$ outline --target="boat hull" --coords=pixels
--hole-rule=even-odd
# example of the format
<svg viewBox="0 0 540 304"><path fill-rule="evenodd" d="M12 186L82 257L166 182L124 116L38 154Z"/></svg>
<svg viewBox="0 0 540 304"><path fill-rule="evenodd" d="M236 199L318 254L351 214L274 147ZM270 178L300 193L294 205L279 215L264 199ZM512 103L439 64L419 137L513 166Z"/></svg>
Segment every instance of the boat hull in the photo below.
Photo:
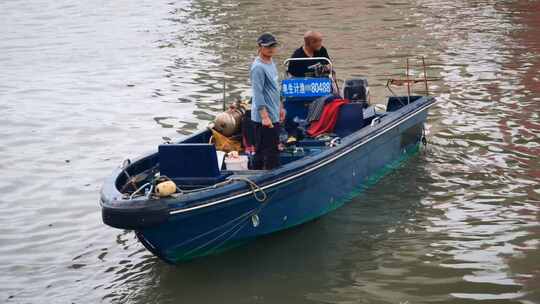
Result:
<svg viewBox="0 0 540 304"><path fill-rule="evenodd" d="M322 162L313 170L309 170L293 178L285 179L273 186L269 186L264 190L269 199L261 203L252 194L234 198L219 204L209 204L203 207L184 210L172 210L167 220L159 225L136 230L138 238L151 252L169 263L176 263L202 256L218 253L258 237L296 226L319 217L345 204L362 191L418 151L424 131L423 125L427 117L428 107L424 107L410 115L405 120L391 126L367 142L359 143L351 143L348 152L327 162Z"/></svg>

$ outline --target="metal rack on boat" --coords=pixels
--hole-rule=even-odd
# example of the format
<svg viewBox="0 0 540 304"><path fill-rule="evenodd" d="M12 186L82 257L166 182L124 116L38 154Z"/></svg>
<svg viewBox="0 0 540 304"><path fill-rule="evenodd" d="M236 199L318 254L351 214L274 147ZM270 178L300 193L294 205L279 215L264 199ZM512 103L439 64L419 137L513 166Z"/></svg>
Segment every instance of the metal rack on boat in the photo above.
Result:
<svg viewBox="0 0 540 304"><path fill-rule="evenodd" d="M409 104L411 100L411 95L413 92L413 86L418 83L423 83L425 88L424 95L429 97L429 87L428 82L438 80L438 78L431 78L427 76L427 68L424 56L419 56L417 57L412 57L417 61L421 61L421 65L413 65L409 62L411 57L406 57L405 78L389 78L386 84L386 87L391 93L394 97L401 101L396 93L392 90L391 86L395 86L399 87L407 85L407 104ZM421 67L423 71L421 78L411 78L411 68L415 67Z"/></svg>

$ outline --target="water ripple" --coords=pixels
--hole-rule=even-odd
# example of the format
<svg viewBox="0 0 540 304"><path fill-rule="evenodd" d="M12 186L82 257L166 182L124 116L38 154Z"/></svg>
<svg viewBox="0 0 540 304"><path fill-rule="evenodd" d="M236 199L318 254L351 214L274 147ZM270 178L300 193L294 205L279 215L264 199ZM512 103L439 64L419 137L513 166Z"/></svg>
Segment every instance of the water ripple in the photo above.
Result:
<svg viewBox="0 0 540 304"><path fill-rule="evenodd" d="M7 177L0 181L0 301L10 303L58 302L93 303L261 302L328 303L540 303L538 284L540 184L540 74L540 24L536 15L540 7L537 1L366 1L280 1L194 0L90 3L34 0L25 3L2 1L0 26L7 30L0 33L0 139L1 169ZM102 180L122 158L139 155L165 139L178 138L203 128L222 108L223 81L226 85L228 101L249 96L248 69L256 50L253 42L262 31L274 32L281 42L279 63L299 45L305 29L321 29L341 80L366 75L370 81L373 102L382 102L387 95L386 79L402 75L405 55L425 55L428 59L428 75L442 79L428 87L440 100L430 115L428 126L429 145L416 157L343 208L313 223L278 234L226 253L174 267L165 265L142 247L132 232L115 230L102 224L97 199ZM421 77L422 70L414 66L412 73Z"/></svg>

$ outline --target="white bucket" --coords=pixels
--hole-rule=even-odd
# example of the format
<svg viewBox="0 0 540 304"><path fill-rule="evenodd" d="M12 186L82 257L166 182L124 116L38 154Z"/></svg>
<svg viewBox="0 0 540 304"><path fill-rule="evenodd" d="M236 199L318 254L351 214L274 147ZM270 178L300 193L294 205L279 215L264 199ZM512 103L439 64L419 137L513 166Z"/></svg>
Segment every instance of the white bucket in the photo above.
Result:
<svg viewBox="0 0 540 304"><path fill-rule="evenodd" d="M248 170L248 156L244 155L241 155L236 158L225 157L225 161L226 169L229 170Z"/></svg>

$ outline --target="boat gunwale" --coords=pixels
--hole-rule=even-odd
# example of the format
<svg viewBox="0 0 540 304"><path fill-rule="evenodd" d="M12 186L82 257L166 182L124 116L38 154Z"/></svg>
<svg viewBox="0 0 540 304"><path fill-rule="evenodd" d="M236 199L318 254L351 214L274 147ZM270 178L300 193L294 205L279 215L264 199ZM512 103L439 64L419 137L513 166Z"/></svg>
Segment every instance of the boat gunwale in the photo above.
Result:
<svg viewBox="0 0 540 304"><path fill-rule="evenodd" d="M308 156L296 161L287 164L277 169L256 175L250 178L264 190L271 188L302 176L329 164L398 126L403 122L413 117L417 114L433 106L436 100L431 96L422 96L421 98L394 111L387 113L376 126L367 126L344 138L340 144L334 149L327 149L316 155ZM222 187L181 196L181 197L152 200L153 205L160 201L168 206L168 215L176 215L217 205L246 196L251 195L255 192L250 189L246 190L247 185L242 182L236 182ZM129 200L122 198L122 194L116 188L115 181L124 169L117 167L105 182L101 195L101 203L112 202L106 206L110 208L129 208L127 201L135 208L145 204L149 200L142 198ZM146 159L155 155L157 151L152 151L135 159L132 164ZM180 143L207 131L205 130L178 141ZM178 204L185 204L179 208ZM417 107L409 108L413 105Z"/></svg>
<svg viewBox="0 0 540 304"><path fill-rule="evenodd" d="M344 138L345 142L341 142L339 150L328 149L314 156L308 156L300 160L288 164L278 169L265 174L259 175L260 179L265 179L265 175L269 175L273 173L280 178L276 180L269 179L265 184L260 185L261 190L265 190L277 185L284 183L311 172L332 162L353 151L397 126L402 122L431 107L435 102L435 97L424 96L420 99L415 101L416 103L422 99L426 99L426 103L413 109L400 117L397 114L401 109L405 108L405 106L395 111L397 118L387 121L383 126L382 119L377 129L372 130L363 136L359 136L362 129L348 138ZM235 193L208 203L206 199L204 203L168 211L170 215L174 215L212 206L232 200L253 194L255 190L250 190L239 193ZM279 176L290 171L294 172L289 175ZM306 162L309 164L301 164L301 162ZM301 170L297 170L303 167L306 167ZM290 164L290 168L285 168Z"/></svg>

